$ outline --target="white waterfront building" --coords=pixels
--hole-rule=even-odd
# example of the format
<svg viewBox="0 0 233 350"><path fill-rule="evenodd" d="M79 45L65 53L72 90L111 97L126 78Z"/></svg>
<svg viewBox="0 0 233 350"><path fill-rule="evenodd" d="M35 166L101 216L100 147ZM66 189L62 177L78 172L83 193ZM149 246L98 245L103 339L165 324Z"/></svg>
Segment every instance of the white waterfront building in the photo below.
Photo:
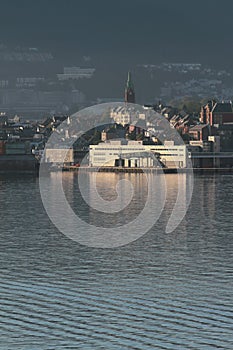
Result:
<svg viewBox="0 0 233 350"><path fill-rule="evenodd" d="M163 144L165 145L143 145L142 141L112 140L108 140L108 141L94 145L89 145L89 166L97 167L106 166L144 167L153 167L160 166L162 164L168 168L187 168L188 154L186 145L174 145L174 141L168 141Z"/></svg>

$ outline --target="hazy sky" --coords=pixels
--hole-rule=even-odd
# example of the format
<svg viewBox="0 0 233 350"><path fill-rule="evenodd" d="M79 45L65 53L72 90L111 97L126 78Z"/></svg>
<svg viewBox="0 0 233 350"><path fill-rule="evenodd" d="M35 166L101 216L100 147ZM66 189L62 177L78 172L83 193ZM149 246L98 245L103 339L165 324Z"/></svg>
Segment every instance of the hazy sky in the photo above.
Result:
<svg viewBox="0 0 233 350"><path fill-rule="evenodd" d="M67 51L93 55L106 59L113 57L117 59L130 59L136 62L161 60L170 61L176 60L189 61L207 61L219 62L223 64L231 62L233 57L232 39L233 29L233 0L227 0L116 0L6 0L1 0L0 40L7 44L16 44L37 46L59 52Z"/></svg>

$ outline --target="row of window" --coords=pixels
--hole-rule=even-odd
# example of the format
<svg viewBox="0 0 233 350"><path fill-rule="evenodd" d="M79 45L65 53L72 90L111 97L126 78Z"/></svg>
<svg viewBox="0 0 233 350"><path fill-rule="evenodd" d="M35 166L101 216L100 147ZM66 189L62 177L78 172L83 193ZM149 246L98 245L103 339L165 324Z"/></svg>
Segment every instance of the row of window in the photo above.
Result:
<svg viewBox="0 0 233 350"><path fill-rule="evenodd" d="M183 154L179 154L173 153L175 154L171 153L163 153L165 154L161 153L160 152L160 156L171 156L175 157L173 156L178 157L183 157Z"/></svg>
<svg viewBox="0 0 233 350"><path fill-rule="evenodd" d="M182 153L165 153L159 152L161 156L179 156L181 157L185 155ZM94 156L103 156L106 154L103 152L94 152ZM120 151L116 152L118 153L109 153L109 155L119 155ZM133 152L138 151L134 149L128 149L127 152L130 151L135 151ZM122 152L123 155L126 152ZM140 152L142 150L138 150Z"/></svg>
<svg viewBox="0 0 233 350"><path fill-rule="evenodd" d="M169 151L182 152L183 154L184 150L182 147L181 149L177 148L151 148L150 151L155 151L160 152L162 151L167 152L165 151L171 152Z"/></svg>
<svg viewBox="0 0 233 350"><path fill-rule="evenodd" d="M102 157L95 157L93 158L94 162L98 162L102 161L105 162L106 158L104 157L100 158Z"/></svg>
<svg viewBox="0 0 233 350"><path fill-rule="evenodd" d="M127 150L144 151L178 151L183 152L183 149L175 148L142 148L143 147L138 148L134 147L133 148L127 147L126 149L123 145L123 149L118 146L114 146L110 147L103 147L89 148L97 151L115 150L129 151Z"/></svg>
<svg viewBox="0 0 233 350"><path fill-rule="evenodd" d="M103 152L109 150L114 150L119 152L122 151L126 152L131 151L146 151L145 149L139 148L135 148L135 147L133 148L121 149L118 147L112 147L110 148L95 148L94 151L101 151Z"/></svg>

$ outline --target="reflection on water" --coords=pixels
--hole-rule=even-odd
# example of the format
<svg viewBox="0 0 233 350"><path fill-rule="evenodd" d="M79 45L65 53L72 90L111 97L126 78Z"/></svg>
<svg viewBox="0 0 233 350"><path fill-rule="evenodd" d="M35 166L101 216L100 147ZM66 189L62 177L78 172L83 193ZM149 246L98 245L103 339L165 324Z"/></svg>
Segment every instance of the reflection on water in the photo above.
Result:
<svg viewBox="0 0 233 350"><path fill-rule="evenodd" d="M232 203L233 199L232 186L233 176L197 176L191 205L185 218L174 232L165 234L165 228L177 196L177 175L166 175L167 193L165 207L158 221L150 231L138 240L126 246L114 249L98 249L82 246L61 234L49 220L41 202L37 178L0 178L1 223L0 234L1 247L0 262L1 273L0 296L1 300L0 317L0 349L40 350L55 349L227 349L233 349L232 271L233 261ZM66 196L71 206L88 222L97 222L102 219L80 199L78 182L75 174L65 174L63 180ZM112 199L116 199L115 185L118 179L116 174L101 174L97 186L104 199L108 201L108 190ZM128 215L132 218L141 208L141 203L137 203L137 196L140 201L146 198L146 179L133 173L131 180L140 185L141 192L133 194L136 196ZM125 213L125 220L129 219Z"/></svg>
<svg viewBox="0 0 233 350"><path fill-rule="evenodd" d="M68 237L82 244L93 247L107 248L118 247L129 243L137 239L151 229L159 217L164 206L166 188L165 183L165 176L160 175L156 176L151 175L146 177L148 189L141 182L143 175L135 176L120 176L118 178L113 178L113 186L107 188L103 181L96 179L94 174L80 174L79 178L79 188L74 182L70 183L70 176L66 184L65 175L63 181L66 186L62 186L62 177L61 173L55 173L50 177L40 178L40 188L43 195L43 203L51 220L62 233ZM103 198L102 193L106 193L107 190L109 193L110 201ZM71 204L67 202L72 198L74 199ZM65 196L64 190L69 193ZM70 195L70 191L76 193ZM116 199L112 198L112 193ZM105 173L103 177L108 176ZM117 191L117 197L114 195ZM79 199L83 196L83 200Z"/></svg>

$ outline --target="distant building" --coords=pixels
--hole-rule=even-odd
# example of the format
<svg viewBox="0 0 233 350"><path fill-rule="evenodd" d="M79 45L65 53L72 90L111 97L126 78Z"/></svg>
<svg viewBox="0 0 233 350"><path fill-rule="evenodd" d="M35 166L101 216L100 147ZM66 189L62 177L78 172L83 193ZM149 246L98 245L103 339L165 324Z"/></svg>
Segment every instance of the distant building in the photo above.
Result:
<svg viewBox="0 0 233 350"><path fill-rule="evenodd" d="M194 126L189 129L189 135L195 140L203 141L207 141L209 136L211 135L210 126L211 125L205 124L202 124Z"/></svg>
<svg viewBox="0 0 233 350"><path fill-rule="evenodd" d="M0 127L2 127L7 124L8 120L8 118L6 114L7 113L1 112L0 113Z"/></svg>
<svg viewBox="0 0 233 350"><path fill-rule="evenodd" d="M110 118L112 118L113 119L115 123L120 124L124 126L128 124L130 124L131 120L131 116L134 111L129 108L128 108L121 106L117 106L119 107L112 108L110 114Z"/></svg>
<svg viewBox="0 0 233 350"><path fill-rule="evenodd" d="M74 158L73 149L64 149L59 148L55 149L45 149L45 158L46 162L51 163L60 164L67 163L69 164L74 162Z"/></svg>
<svg viewBox="0 0 233 350"><path fill-rule="evenodd" d="M64 72L61 74L57 74L58 80L62 81L71 80L76 80L84 78L91 78L93 75L95 71L95 68L89 68L71 67L64 67Z"/></svg>
<svg viewBox="0 0 233 350"><path fill-rule="evenodd" d="M19 88L27 88L34 87L40 82L46 81L44 77L18 77L16 80L16 87Z"/></svg>
<svg viewBox="0 0 233 350"><path fill-rule="evenodd" d="M7 80L0 80L0 88L7 88L9 84L9 81Z"/></svg>
<svg viewBox="0 0 233 350"><path fill-rule="evenodd" d="M13 50L5 48L5 49L0 51L0 61L5 62L21 62L19 63L26 62L35 63L40 62L38 63L52 61L53 57L51 53L49 52L41 52L36 48L22 48L18 47L17 49Z"/></svg>
<svg viewBox="0 0 233 350"><path fill-rule="evenodd" d="M112 118L113 119L115 123L120 124L124 126L128 124L131 124L132 120L143 121L141 120L145 121L146 117L144 113L139 112L134 106L128 105L124 105L126 106L118 106L114 108L111 109L110 114L110 118Z"/></svg>
<svg viewBox="0 0 233 350"><path fill-rule="evenodd" d="M159 156L164 165L169 168L183 168L187 167L188 152L185 145L174 145L173 141L168 141L163 145L143 145L143 141L136 141L116 140L109 140L109 141L95 145L89 145L89 165L97 167L106 166L118 166L118 165L130 167L155 167L159 165L155 160L155 157Z"/></svg>
<svg viewBox="0 0 233 350"><path fill-rule="evenodd" d="M220 136L210 136L209 135L208 140L211 144L211 148L210 146L212 152L220 152L221 147L220 146Z"/></svg>
<svg viewBox="0 0 233 350"><path fill-rule="evenodd" d="M200 119L201 122L207 124L213 125L217 125L232 124L233 122L233 110L232 103L230 102L225 102L219 103L215 101L209 101L206 105L201 108Z"/></svg>
<svg viewBox="0 0 233 350"><path fill-rule="evenodd" d="M134 86L132 80L131 74L132 73L128 72L128 76L125 89L125 102L128 103L135 103L135 95Z"/></svg>
<svg viewBox="0 0 233 350"><path fill-rule="evenodd" d="M60 90L46 91L22 88L23 89L0 89L0 109L3 111L13 110L15 113L26 114L40 113L47 112L51 113L52 111L57 112L66 113L72 105L84 103L85 99L85 95L79 90L65 91Z"/></svg>
<svg viewBox="0 0 233 350"><path fill-rule="evenodd" d="M107 140L114 139L116 138L116 134L112 132L104 131L102 132L101 133L101 141L105 141L104 142Z"/></svg>
<svg viewBox="0 0 233 350"><path fill-rule="evenodd" d="M188 165L188 153L187 148L185 144L181 145L176 145L175 146L174 141L165 141L163 145L146 145L144 146L147 151L149 151L157 153L160 155L160 159L161 161L166 167L171 168L186 168Z"/></svg>

